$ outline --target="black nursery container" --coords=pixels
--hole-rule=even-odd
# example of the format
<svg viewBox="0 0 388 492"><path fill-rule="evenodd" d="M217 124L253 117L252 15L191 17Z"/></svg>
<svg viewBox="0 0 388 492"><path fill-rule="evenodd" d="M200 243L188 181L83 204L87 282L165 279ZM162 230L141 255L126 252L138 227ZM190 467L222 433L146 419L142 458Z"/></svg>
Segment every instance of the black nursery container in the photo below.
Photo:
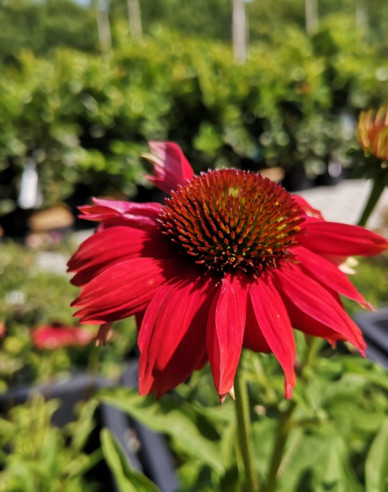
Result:
<svg viewBox="0 0 388 492"><path fill-rule="evenodd" d="M388 306L375 312L368 312L357 315L354 320L363 332L367 347L366 354L368 358L380 364L385 368L388 369Z"/></svg>

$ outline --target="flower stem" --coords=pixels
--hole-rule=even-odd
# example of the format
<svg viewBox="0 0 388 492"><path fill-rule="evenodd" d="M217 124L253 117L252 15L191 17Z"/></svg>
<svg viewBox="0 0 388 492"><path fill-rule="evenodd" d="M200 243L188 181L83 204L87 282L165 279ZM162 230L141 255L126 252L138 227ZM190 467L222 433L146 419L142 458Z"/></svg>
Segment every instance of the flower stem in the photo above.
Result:
<svg viewBox="0 0 388 492"><path fill-rule="evenodd" d="M265 489L265 492L274 492L277 480L277 475L282 458L284 449L286 444L290 429L292 416L296 406L295 400L291 400L289 404L288 408L284 414L280 418L278 426L270 465L269 472Z"/></svg>
<svg viewBox="0 0 388 492"><path fill-rule="evenodd" d="M242 374L241 361L235 377L234 386L236 399L235 404L236 411L239 446L243 461L245 471L246 485L246 492L259 492L259 486L258 477L255 471L253 452L253 446L248 394L247 387Z"/></svg>
<svg viewBox="0 0 388 492"><path fill-rule="evenodd" d="M278 471L282 460L284 451L290 431L292 427L292 417L297 406L296 400L291 400L286 411L280 416L273 449L267 480L265 488L265 492L273 492L276 487ZM312 366L315 357L320 347L320 340L310 336L307 340L307 347L303 363L301 367L299 377L303 379L305 369Z"/></svg>
<svg viewBox="0 0 388 492"><path fill-rule="evenodd" d="M385 186L385 181L384 176L376 176L373 183L372 189L370 193L369 197L364 209L358 222L358 225L365 226L371 214L381 195L384 190Z"/></svg>

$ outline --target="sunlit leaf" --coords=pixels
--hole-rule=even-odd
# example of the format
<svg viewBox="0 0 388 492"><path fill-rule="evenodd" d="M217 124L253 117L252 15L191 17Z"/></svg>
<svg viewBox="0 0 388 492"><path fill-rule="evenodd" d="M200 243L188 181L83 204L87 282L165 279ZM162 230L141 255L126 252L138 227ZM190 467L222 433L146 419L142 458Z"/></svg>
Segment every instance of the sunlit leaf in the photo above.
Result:
<svg viewBox="0 0 388 492"><path fill-rule="evenodd" d="M107 429L103 429L100 434L103 453L106 460L113 474L121 492L157 492L158 488L146 476L139 472L132 469L129 464L128 460L116 439L112 435Z"/></svg>
<svg viewBox="0 0 388 492"><path fill-rule="evenodd" d="M388 492L388 419L384 421L384 422L372 443L366 460L365 471L366 492Z"/></svg>
<svg viewBox="0 0 388 492"><path fill-rule="evenodd" d="M217 471L222 472L223 469L218 448L215 442L217 435L213 435L210 440L201 433L201 429L195 425L195 416L191 407L181 402L177 403L172 399L165 395L162 400L156 401L150 397L141 397L136 390L132 390L128 388L118 388L111 390L107 390L101 393L101 397L103 401L120 409L139 421L151 429L169 435L174 440L181 450L189 456L195 457L208 464Z"/></svg>

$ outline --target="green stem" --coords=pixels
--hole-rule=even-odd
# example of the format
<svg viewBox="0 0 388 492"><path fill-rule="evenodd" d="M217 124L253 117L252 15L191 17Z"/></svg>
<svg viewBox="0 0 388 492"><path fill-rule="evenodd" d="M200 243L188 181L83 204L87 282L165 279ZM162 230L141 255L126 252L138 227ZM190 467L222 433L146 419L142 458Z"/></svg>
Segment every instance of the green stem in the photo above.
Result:
<svg viewBox="0 0 388 492"><path fill-rule="evenodd" d="M234 386L236 399L235 403L237 422L237 426L239 442L239 446L244 464L247 492L258 492L259 488L258 477L254 467L253 446L248 393L246 384L243 378L243 371L240 363L234 382Z"/></svg>
<svg viewBox="0 0 388 492"><path fill-rule="evenodd" d="M265 492L271 492L275 491L277 480L278 471L283 457L284 451L290 431L292 427L292 418L297 405L296 400L291 400L287 409L280 417L275 439L267 480L265 488ZM307 340L307 348L304 360L300 370L299 378L303 378L305 369L312 366L316 355L320 345L320 340L310 336Z"/></svg>
<svg viewBox="0 0 388 492"><path fill-rule="evenodd" d="M384 190L385 186L385 181L384 176L376 176L373 183L372 189L370 193L369 197L364 209L358 222L358 225L365 226L371 214L381 195Z"/></svg>
<svg viewBox="0 0 388 492"><path fill-rule="evenodd" d="M269 472L265 489L265 492L272 492L275 490L277 479L277 475L281 462L291 426L291 422L292 416L296 407L296 403L293 399L289 404L288 408L284 414L280 417L270 464Z"/></svg>
<svg viewBox="0 0 388 492"><path fill-rule="evenodd" d="M100 356L101 347L96 345L93 345L90 352L89 357L87 370L88 374L93 376L97 376L99 372L99 368Z"/></svg>

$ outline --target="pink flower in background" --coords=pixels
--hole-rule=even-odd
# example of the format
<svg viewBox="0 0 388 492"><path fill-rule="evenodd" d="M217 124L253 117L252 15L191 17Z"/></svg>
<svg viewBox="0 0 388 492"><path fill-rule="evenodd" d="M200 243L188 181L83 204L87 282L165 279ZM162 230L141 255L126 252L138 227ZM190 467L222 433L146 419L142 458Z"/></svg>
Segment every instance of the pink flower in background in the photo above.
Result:
<svg viewBox="0 0 388 492"><path fill-rule="evenodd" d="M66 347L77 346L83 346L88 344L95 338L95 334L91 330L75 326L67 326L56 323L49 325L41 325L35 328L32 333L32 339L34 346L40 349L45 349L52 350Z"/></svg>
<svg viewBox="0 0 388 492"><path fill-rule="evenodd" d="M101 339L115 320L136 315L139 331L139 387L142 394L156 391L158 397L179 384L209 360L216 390L222 401L231 389L243 347L259 352L273 352L285 373L285 396L290 399L295 382L294 362L295 356L294 328L307 334L324 338L334 345L339 340L349 340L363 355L365 346L361 331L344 311L339 294L369 306L338 266L350 255L374 255L388 248L388 242L383 238L360 227L328 222L302 198L291 195L279 185L255 173L229 169L210 171L196 176L177 144L153 141L148 158L154 167L154 175L148 179L170 195L163 205L158 203L139 204L128 202L95 199L93 205L82 207L83 217L100 223L96 233L84 242L69 262L69 271L75 272L72 282L82 289L74 304L83 323L100 324Z"/></svg>

